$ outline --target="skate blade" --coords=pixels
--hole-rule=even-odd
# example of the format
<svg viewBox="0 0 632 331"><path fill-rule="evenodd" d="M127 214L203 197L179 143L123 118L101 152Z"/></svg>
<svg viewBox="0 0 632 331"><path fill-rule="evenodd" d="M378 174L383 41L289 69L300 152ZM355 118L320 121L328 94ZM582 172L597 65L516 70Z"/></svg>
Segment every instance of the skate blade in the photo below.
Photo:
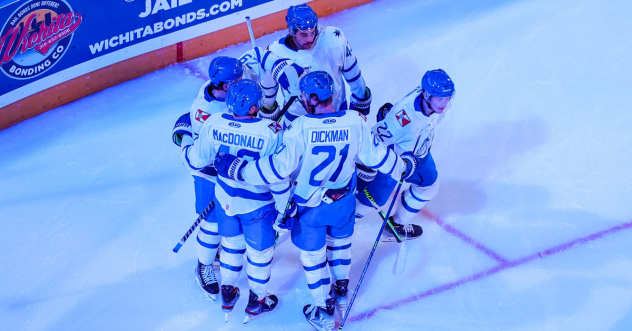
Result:
<svg viewBox="0 0 632 331"><path fill-rule="evenodd" d="M229 319L230 313L231 312L226 312L225 315L225 322L227 323Z"/></svg>
<svg viewBox="0 0 632 331"><path fill-rule="evenodd" d="M243 324L246 324L258 316L259 315L246 315L245 320L244 318Z"/></svg>
<svg viewBox="0 0 632 331"><path fill-rule="evenodd" d="M208 293L204 291L206 295L208 301L208 299L209 299L213 301L216 301L217 297L217 294L214 294Z"/></svg>

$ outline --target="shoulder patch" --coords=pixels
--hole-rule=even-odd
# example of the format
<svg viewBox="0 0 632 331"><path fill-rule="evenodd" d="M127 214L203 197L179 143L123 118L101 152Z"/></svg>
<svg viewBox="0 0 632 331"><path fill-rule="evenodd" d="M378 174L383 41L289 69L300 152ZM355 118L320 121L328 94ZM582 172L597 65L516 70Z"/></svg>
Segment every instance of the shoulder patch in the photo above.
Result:
<svg viewBox="0 0 632 331"><path fill-rule="evenodd" d="M204 123L210 116L211 115L199 109L196 112L196 114L195 119L200 122Z"/></svg>
<svg viewBox="0 0 632 331"><path fill-rule="evenodd" d="M397 113L396 116L397 119L399 124L403 127L404 127L410 123L411 121L403 108L402 110Z"/></svg>
<svg viewBox="0 0 632 331"><path fill-rule="evenodd" d="M340 37L341 35L341 31L338 29L337 28L334 32L334 34L335 36Z"/></svg>
<svg viewBox="0 0 632 331"><path fill-rule="evenodd" d="M364 118L365 123L367 121L367 117L361 113L359 112L356 113L359 115L363 120Z"/></svg>
<svg viewBox="0 0 632 331"><path fill-rule="evenodd" d="M282 129L281 125L276 122L273 122L267 127L275 134L281 131L282 131Z"/></svg>

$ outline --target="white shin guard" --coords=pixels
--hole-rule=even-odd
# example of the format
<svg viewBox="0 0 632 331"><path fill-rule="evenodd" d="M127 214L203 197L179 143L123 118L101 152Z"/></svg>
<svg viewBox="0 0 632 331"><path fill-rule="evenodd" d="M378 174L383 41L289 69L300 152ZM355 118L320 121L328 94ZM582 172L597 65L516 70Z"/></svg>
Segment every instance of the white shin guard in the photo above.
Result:
<svg viewBox="0 0 632 331"><path fill-rule="evenodd" d="M305 271L308 285L309 288L314 300L314 305L321 307L326 307L325 301L328 299L330 279L329 271L327 267L326 254L326 248L325 246L316 251L306 251L299 249L299 255Z"/></svg>
<svg viewBox="0 0 632 331"><path fill-rule="evenodd" d="M220 272L222 279L222 285L229 285L236 286L239 275L243 267L243 255L246 251L246 245L243 234L232 237L221 237L221 243L222 249L220 253Z"/></svg>
<svg viewBox="0 0 632 331"><path fill-rule="evenodd" d="M351 262L351 237L340 239L335 239L327 235L327 258L329 266L332 270L336 280L340 280L349 279L350 266Z"/></svg>
<svg viewBox="0 0 632 331"><path fill-rule="evenodd" d="M258 297L260 299L264 298L267 294L268 285L270 278L270 266L273 258L274 246L262 251L259 251L247 245L246 248L248 281L250 288Z"/></svg>
<svg viewBox="0 0 632 331"><path fill-rule="evenodd" d="M427 203L430 200L435 197L438 192L439 186L439 181L436 181L433 185L425 187L411 185L401 196L396 198L396 210L393 216L396 223L401 224L408 224Z"/></svg>
<svg viewBox="0 0 632 331"><path fill-rule="evenodd" d="M197 244L196 248L198 259L202 264L209 265L213 263L215 259L216 253L219 246L220 241L220 237L218 233L218 224L205 221L201 222L197 236Z"/></svg>

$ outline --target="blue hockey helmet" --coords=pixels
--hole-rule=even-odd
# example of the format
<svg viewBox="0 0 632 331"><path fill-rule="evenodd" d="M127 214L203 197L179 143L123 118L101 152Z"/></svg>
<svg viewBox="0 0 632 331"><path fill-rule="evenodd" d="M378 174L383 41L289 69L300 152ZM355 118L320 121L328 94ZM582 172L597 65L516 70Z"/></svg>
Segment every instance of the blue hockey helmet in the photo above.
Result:
<svg viewBox="0 0 632 331"><path fill-rule="evenodd" d="M229 110L234 114L238 116L247 116L251 107L256 105L259 108L261 108L264 95L260 85L249 79L245 79L234 83L229 89L226 98L226 104Z"/></svg>
<svg viewBox="0 0 632 331"><path fill-rule="evenodd" d="M212 84L218 86L222 83L231 83L241 78L243 74L243 67L239 60L231 57L222 56L218 56L212 60L209 66L209 77Z"/></svg>
<svg viewBox="0 0 632 331"><path fill-rule="evenodd" d="M435 70L431 70L426 72L423 77L421 83L423 90L432 96L439 97L452 97L455 92L454 83L445 71L441 69L437 69Z"/></svg>
<svg viewBox="0 0 632 331"><path fill-rule="evenodd" d="M327 72L323 71L315 71L307 74L302 77L300 81L300 89L302 93L303 98L306 99L310 97L313 93L317 96L319 100L323 101L329 99L334 93L334 80Z"/></svg>
<svg viewBox="0 0 632 331"><path fill-rule="evenodd" d="M293 35L297 30L308 31L316 30L318 33L318 17L311 7L306 4L303 4L295 6L290 6L287 13L286 17L286 21L291 35Z"/></svg>

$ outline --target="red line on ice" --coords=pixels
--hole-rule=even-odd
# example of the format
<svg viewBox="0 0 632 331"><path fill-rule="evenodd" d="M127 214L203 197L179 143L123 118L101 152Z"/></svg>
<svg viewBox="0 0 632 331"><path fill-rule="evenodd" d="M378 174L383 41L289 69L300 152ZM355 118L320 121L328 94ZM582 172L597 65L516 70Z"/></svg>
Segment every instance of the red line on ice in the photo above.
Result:
<svg viewBox="0 0 632 331"><path fill-rule="evenodd" d="M435 222L441 227L449 233L459 238L470 245L476 248L495 260L502 264L510 263L509 261L482 244L476 241L462 232L458 230L450 225L446 223L438 217L432 214L425 210L421 210L421 214Z"/></svg>
<svg viewBox="0 0 632 331"><path fill-rule="evenodd" d="M364 320L372 317L380 311L393 309L408 303L414 302L458 287L465 284L483 279L504 270L525 264L529 262L562 252L572 248L576 245L584 244L595 240L607 235L619 232L628 229L632 227L632 222L628 222L581 238L576 239L566 243L533 254L514 261L509 262L487 270L465 277L454 282L448 283L426 291L394 302L390 304L373 309L351 317L348 320L348 322Z"/></svg>

